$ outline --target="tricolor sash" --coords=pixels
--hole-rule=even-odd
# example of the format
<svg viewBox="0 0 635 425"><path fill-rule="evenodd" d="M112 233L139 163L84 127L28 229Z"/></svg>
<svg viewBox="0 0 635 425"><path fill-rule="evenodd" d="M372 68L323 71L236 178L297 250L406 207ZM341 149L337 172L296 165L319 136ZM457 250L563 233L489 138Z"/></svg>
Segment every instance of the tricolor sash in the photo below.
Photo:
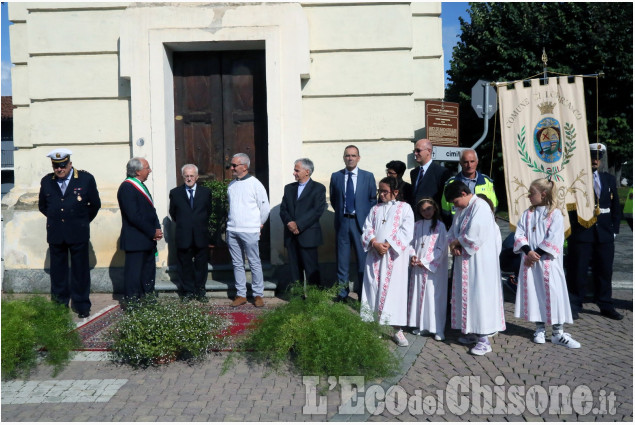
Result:
<svg viewBox="0 0 635 425"><path fill-rule="evenodd" d="M126 182L132 184L134 188L140 192L148 201L152 206L154 206L152 198L149 192L146 187L142 182L135 178L128 177L125 181Z"/></svg>

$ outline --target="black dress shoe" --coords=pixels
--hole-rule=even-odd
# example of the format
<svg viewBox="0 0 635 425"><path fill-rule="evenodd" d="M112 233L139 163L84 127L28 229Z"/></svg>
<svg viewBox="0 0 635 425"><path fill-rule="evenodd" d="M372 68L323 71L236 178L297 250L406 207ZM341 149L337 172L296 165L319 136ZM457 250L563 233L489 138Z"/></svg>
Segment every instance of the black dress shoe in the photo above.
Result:
<svg viewBox="0 0 635 425"><path fill-rule="evenodd" d="M342 303L346 302L346 301L348 297L344 297L340 295L338 295L334 297L333 300L334 303Z"/></svg>
<svg viewBox="0 0 635 425"><path fill-rule="evenodd" d="M609 318L613 320L622 320L624 316L618 312L614 309L609 309L611 310L601 310L600 313L603 316Z"/></svg>
<svg viewBox="0 0 635 425"><path fill-rule="evenodd" d="M81 312L77 314L80 319L87 318L90 316L90 312Z"/></svg>

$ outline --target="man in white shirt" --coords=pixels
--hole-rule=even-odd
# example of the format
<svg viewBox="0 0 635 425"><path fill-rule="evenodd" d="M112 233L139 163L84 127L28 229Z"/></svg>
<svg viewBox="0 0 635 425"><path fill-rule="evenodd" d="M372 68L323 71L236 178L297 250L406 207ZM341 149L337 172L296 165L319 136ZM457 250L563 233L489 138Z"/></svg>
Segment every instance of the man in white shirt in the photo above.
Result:
<svg viewBox="0 0 635 425"><path fill-rule="evenodd" d="M234 179L228 186L229 212L227 224L227 242L232 259L237 296L230 306L235 307L246 304L246 278L244 264L244 257L246 256L251 269L252 279L252 289L255 307L264 307L263 295L264 291L264 282L258 244L261 230L269 215L270 207L266 191L262 183L249 173L250 160L249 156L243 153L237 153L232 158L230 165Z"/></svg>

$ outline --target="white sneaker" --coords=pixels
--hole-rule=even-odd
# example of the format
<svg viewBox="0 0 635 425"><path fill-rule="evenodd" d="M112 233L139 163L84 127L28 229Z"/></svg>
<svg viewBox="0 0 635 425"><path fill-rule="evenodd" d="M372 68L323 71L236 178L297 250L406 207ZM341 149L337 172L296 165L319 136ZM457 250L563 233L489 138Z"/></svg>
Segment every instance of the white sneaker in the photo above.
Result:
<svg viewBox="0 0 635 425"><path fill-rule="evenodd" d="M467 335L459 337L458 342L464 345L468 345L475 344L478 342L478 337L475 335L471 334L467 334Z"/></svg>
<svg viewBox="0 0 635 425"><path fill-rule="evenodd" d="M533 338L534 343L540 344L544 344L546 340L545 337L545 329L543 328L538 328L534 334L534 340Z"/></svg>
<svg viewBox="0 0 635 425"><path fill-rule="evenodd" d="M576 349L581 347L581 344L573 339L572 339L570 334L561 332L552 336L551 341L555 344L564 346L570 348Z"/></svg>
<svg viewBox="0 0 635 425"><path fill-rule="evenodd" d="M396 342L398 346L403 347L408 346L409 344L402 330L397 331L394 336L394 341Z"/></svg>
<svg viewBox="0 0 635 425"><path fill-rule="evenodd" d="M441 331L440 331L435 334L434 339L437 341L444 341L445 339L444 333Z"/></svg>
<svg viewBox="0 0 635 425"><path fill-rule="evenodd" d="M470 351L471 354L481 356L486 354L492 351L492 350L491 346L489 342L478 342L475 347L473 347Z"/></svg>

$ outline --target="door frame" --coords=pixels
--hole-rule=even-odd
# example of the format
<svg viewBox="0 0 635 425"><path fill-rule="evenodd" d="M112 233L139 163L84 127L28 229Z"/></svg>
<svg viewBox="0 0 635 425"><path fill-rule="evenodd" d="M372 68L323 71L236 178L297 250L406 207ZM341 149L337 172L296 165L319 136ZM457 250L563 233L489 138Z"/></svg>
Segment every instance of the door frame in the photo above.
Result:
<svg viewBox="0 0 635 425"><path fill-rule="evenodd" d="M173 153L175 148L172 55L175 50L265 50L268 131L269 193L271 208L271 263L278 266L284 262L283 225L277 217L285 183L292 181L290 170L294 160L302 155L302 110L301 79L309 76L309 63L308 22L300 4L260 5L237 6L232 12L234 25L225 27L222 19L219 27L212 30L207 26L194 27L206 13L214 15L215 8L177 7L169 14L164 6L141 7L127 9L122 20L120 44L120 76L130 79L131 89L130 113L131 133L131 155L149 158L153 171L147 183L153 195L158 214L163 224L169 223L168 210L168 191L178 185L173 172L175 165ZM167 247L163 240L159 244L159 265L167 266Z"/></svg>

